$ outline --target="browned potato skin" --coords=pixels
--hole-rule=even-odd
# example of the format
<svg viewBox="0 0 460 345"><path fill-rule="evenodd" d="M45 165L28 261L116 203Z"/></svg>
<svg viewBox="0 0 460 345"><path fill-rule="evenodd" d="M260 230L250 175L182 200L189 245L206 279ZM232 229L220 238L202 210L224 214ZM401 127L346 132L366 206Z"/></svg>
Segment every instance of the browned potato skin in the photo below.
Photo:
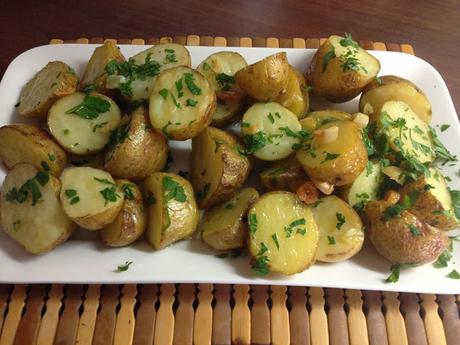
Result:
<svg viewBox="0 0 460 345"><path fill-rule="evenodd" d="M43 169L41 162L47 163L50 169L50 173L58 177L67 163L67 157L66 153L50 136L47 132L35 126L26 124L14 124L4 126L0 128L0 157L8 169L19 163L30 163L38 169ZM49 158L54 156L54 161Z"/></svg>
<svg viewBox="0 0 460 345"><path fill-rule="evenodd" d="M53 104L60 98L73 93L77 90L78 82L77 76L69 66L63 62L59 61L50 62L31 79L24 87L21 92L20 99L20 104L18 110L21 115L34 118L42 118L46 117L48 111ZM37 105L32 109L24 109L25 99L29 97L34 91L36 85L37 79L40 79L42 75L50 72L50 69L54 70L53 73L57 72L56 75L60 73L62 74L62 78L59 83L59 84L52 94L43 102ZM29 88L31 88L31 92L27 92Z"/></svg>
<svg viewBox="0 0 460 345"><path fill-rule="evenodd" d="M365 212L367 220L367 227L366 236L368 236L377 251L384 257L392 263L397 264L410 264L419 265L431 262L437 258L442 252L448 248L450 241L448 237L445 233L438 229L420 221L415 215L408 211L403 211L399 217L395 217L388 220L384 220L384 213L387 208L395 204L394 200L373 201L368 202L365 208ZM421 236L416 236L412 234L409 227L411 224L415 224L421 232Z"/></svg>
<svg viewBox="0 0 460 345"><path fill-rule="evenodd" d="M122 208L114 222L100 230L100 239L107 245L113 247L119 247L128 245L136 241L144 232L146 227L147 219L144 206L143 199L140 189L132 182L124 179L116 180L117 185L121 188L127 184L129 185L134 197L133 199L129 199L125 194Z"/></svg>
<svg viewBox="0 0 460 345"><path fill-rule="evenodd" d="M400 191L402 197L407 194L418 192L419 195L408 211L412 213L422 221L442 230L451 230L457 228L458 224L455 218L442 213L438 214L433 214L433 211L443 211L444 209L442 205L430 191L425 191L424 188L426 183L423 175L416 180L405 185L403 187Z"/></svg>
<svg viewBox="0 0 460 345"><path fill-rule="evenodd" d="M143 180L153 173L163 168L167 160L168 146L167 139L161 134L151 127L148 111L145 107L141 106L134 111L130 120L130 126L127 138L121 143L107 152L105 159L105 169L117 178L122 178L134 180Z"/></svg>
<svg viewBox="0 0 460 345"><path fill-rule="evenodd" d="M282 90L276 101L286 108L292 112L299 118L303 118L309 109L309 95L306 87L307 87L306 81L304 76L293 67L294 66L289 65L288 74L288 81L285 89Z"/></svg>
<svg viewBox="0 0 460 345"><path fill-rule="evenodd" d="M293 156L279 162L277 162L268 169L264 170L259 174L260 182L266 192L273 191L289 191L295 193L302 184L309 180L300 163Z"/></svg>
<svg viewBox="0 0 460 345"><path fill-rule="evenodd" d="M376 75L370 74L364 75L355 71L351 71L343 72L341 67L342 61L337 58L330 60L325 71L323 72L324 57L333 46L328 39L316 52L307 71L307 81L309 85L313 87L313 93L318 96L323 97L332 102L336 103L340 103L348 101L356 97L362 90ZM380 70L380 64L376 58L375 60L378 64Z"/></svg>
<svg viewBox="0 0 460 345"><path fill-rule="evenodd" d="M380 109L386 101L397 100L405 102L424 122L431 123L432 113L431 105L426 96L415 84L408 80L397 76L388 75L379 77L378 79L374 78L363 90L359 103L360 112L365 112L365 104L371 104L373 107L373 114L366 114L370 115L371 120L375 120L376 116L380 113ZM405 93L395 91L387 94L386 97L382 95L385 87L401 88L406 91ZM376 95L375 91L380 88L382 90L382 94ZM409 90L411 90L412 95L408 95Z"/></svg>
<svg viewBox="0 0 460 345"><path fill-rule="evenodd" d="M259 101L274 101L278 96L286 87L288 80L288 74L289 66L285 52L281 52L267 57L262 60L248 66L242 69L235 74L235 80L238 85L242 89L251 97Z"/></svg>
<svg viewBox="0 0 460 345"><path fill-rule="evenodd" d="M81 82L81 89L83 89L90 84L94 84L97 92L110 96L115 96L116 91L106 88L106 80L108 75L105 70L105 67L109 62L114 60L120 62L124 62L125 58L115 43L111 41L106 41L104 44L96 48L86 66Z"/></svg>

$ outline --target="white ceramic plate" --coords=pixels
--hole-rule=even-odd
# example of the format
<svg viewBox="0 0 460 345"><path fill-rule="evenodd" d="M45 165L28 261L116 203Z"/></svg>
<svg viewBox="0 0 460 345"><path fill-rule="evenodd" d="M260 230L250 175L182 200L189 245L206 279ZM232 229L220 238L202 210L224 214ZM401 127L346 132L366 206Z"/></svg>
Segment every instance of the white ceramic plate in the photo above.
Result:
<svg viewBox="0 0 460 345"><path fill-rule="evenodd" d="M126 248L107 248L96 240L70 240L49 253L41 256L30 255L0 232L0 283L17 283L61 282L70 283L183 283L187 282L206 283L274 284L414 292L441 293L460 293L460 281L447 278L447 274L455 267L460 272L460 242L454 242L455 254L448 268L438 270L430 265L408 269L402 269L399 283L391 284L383 282L389 273L390 265L371 248L365 248L357 255L348 261L332 264L317 263L305 272L290 277L270 275L260 279L252 272L247 257L235 259L221 259L214 257L215 253L196 240L183 241L158 252L153 251L147 243L141 242ZM379 59L382 67L380 75L391 74L401 76L414 82L425 92L433 106L433 125L449 124L450 128L439 136L448 148L460 157L460 128L455 110L447 88L441 76L430 64L416 57L401 53L371 51ZM26 82L50 60L60 60L70 64L80 76L96 45L79 45L67 44L37 47L18 56L9 66L0 85L0 125L25 121L16 114L14 106L18 100L21 89ZM189 47L194 67L210 54L222 50L238 51L251 63L279 51L286 51L291 64L304 71L315 51L310 49L226 48L210 47ZM176 161L169 171L188 170L189 156L182 150L172 154ZM314 102L315 109L333 107L352 112L357 111L357 99L342 105L333 105L322 102ZM459 165L442 170L452 179L451 186L455 189L460 189ZM130 56L146 48L142 46L120 45L125 56ZM115 273L116 266L126 261L134 262L127 272ZM190 142L173 142L172 148L185 148L190 151ZM1 170L0 181L4 180L5 170Z"/></svg>

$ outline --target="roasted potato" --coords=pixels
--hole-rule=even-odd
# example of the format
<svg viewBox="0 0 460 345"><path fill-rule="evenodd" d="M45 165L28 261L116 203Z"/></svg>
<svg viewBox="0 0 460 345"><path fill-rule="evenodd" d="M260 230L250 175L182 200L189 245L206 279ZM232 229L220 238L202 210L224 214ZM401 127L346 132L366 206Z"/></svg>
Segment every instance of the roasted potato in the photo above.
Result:
<svg viewBox="0 0 460 345"><path fill-rule="evenodd" d="M8 236L23 247L29 253L38 254L50 251L68 238L74 229L75 225L63 210L59 201L60 183L58 179L44 171L40 171L32 165L25 163L19 163L7 174L1 189L0 210L1 226Z"/></svg>
<svg viewBox="0 0 460 345"><path fill-rule="evenodd" d="M449 247L450 241L446 233L428 224L421 221L412 213L405 210L399 211L402 206L398 204L399 196L395 191L387 194L386 199L377 201L373 200L368 202L365 208L365 212L367 221L366 228L366 233L376 249L381 255L394 264L407 264L418 265L427 263L433 261L445 250Z"/></svg>
<svg viewBox="0 0 460 345"><path fill-rule="evenodd" d="M429 126L414 112L410 108L406 103L399 101L388 101L382 105L380 114L377 121L377 127L378 133L385 136L388 143L392 150L399 153L406 159L413 159L421 164L431 162L435 159L435 154L431 132Z"/></svg>
<svg viewBox="0 0 460 345"><path fill-rule="evenodd" d="M83 89L92 87L96 92L110 96L113 95L113 90L107 89L106 82L108 75L106 69L106 65L112 61L120 63L125 62L125 58L116 44L112 41L106 41L104 44L96 48L90 58L86 66L81 82L81 88Z"/></svg>
<svg viewBox="0 0 460 345"><path fill-rule="evenodd" d="M73 69L66 64L60 61L51 61L32 78L24 87L21 92L20 97L18 111L21 115L37 118L45 118L51 106L60 98L75 92L78 84L78 79Z"/></svg>
<svg viewBox="0 0 460 345"><path fill-rule="evenodd" d="M242 107L245 100L245 94L235 82L234 78L234 74L238 71L247 66L246 60L237 52L222 51L213 54L208 57L197 66L197 71L203 74L213 87L216 92L217 100L217 104L215 112L213 116L212 125L216 127L224 127L236 121L241 114Z"/></svg>
<svg viewBox="0 0 460 345"><path fill-rule="evenodd" d="M458 220L455 215L451 197L446 181L442 174L436 168L429 168L429 176L422 175L412 182L407 183L400 191L402 197L411 195L413 192L418 196L409 209L409 211L417 217L423 222L425 222L442 230L451 230L458 227Z"/></svg>
<svg viewBox="0 0 460 345"><path fill-rule="evenodd" d="M276 162L269 168L259 173L260 183L265 191L287 191L294 192L304 183L308 180L308 178L301 165L293 155L281 161Z"/></svg>
<svg viewBox="0 0 460 345"><path fill-rule="evenodd" d="M162 72L158 77L153 87L150 98L149 109L150 119L153 127L162 132L170 139L179 140L186 140L195 137L206 127L211 123L213 114L216 106L216 96L212 87L205 77L200 73L195 71L188 67L179 66Z"/></svg>
<svg viewBox="0 0 460 345"><path fill-rule="evenodd" d="M299 144L305 132L301 130L301 126L295 114L274 101L269 103L257 103L250 107L244 114L241 126L241 130L248 153L253 153L255 157L264 160L271 161L283 159L295 152L295 146Z"/></svg>
<svg viewBox="0 0 460 345"><path fill-rule="evenodd" d="M356 179L350 184L343 186L340 190L341 197L357 211L363 211L365 204L370 200L375 200L379 198L379 192L380 186L383 180L382 171L382 166L380 162L376 160L372 161L368 161L366 167Z"/></svg>
<svg viewBox="0 0 460 345"><path fill-rule="evenodd" d="M235 75L235 80L239 87L255 100L262 102L274 101L287 86L289 76L288 72L289 68L287 57L285 52L280 52L267 57L238 71Z"/></svg>
<svg viewBox="0 0 460 345"><path fill-rule="evenodd" d="M375 78L365 87L359 101L359 111L370 116L372 121L380 114L381 108L386 101L401 101L407 104L422 120L428 124L431 122L432 114L432 108L430 103L426 96L415 84L410 81L400 77L388 75Z"/></svg>
<svg viewBox="0 0 460 345"><path fill-rule="evenodd" d="M233 136L221 130L210 126L203 130L200 135L192 140L191 175L191 181L196 194L198 204L200 208L207 208L220 202L226 201L232 198L245 181L249 174L251 167L250 162L248 158L240 154L241 148Z"/></svg>
<svg viewBox="0 0 460 345"><path fill-rule="evenodd" d="M349 184L357 178L365 168L368 160L367 152L362 140L362 134L360 128L354 123L350 121L336 121L338 122L327 123L317 129L314 133L314 137L307 146L296 152L296 157L308 175L313 179L338 186Z"/></svg>
<svg viewBox="0 0 460 345"><path fill-rule="evenodd" d="M113 222L122 208L124 203L123 192L120 186L117 185L109 173L102 170L89 167L75 167L64 170L60 178L62 185L60 196L61 203L65 212L75 223L88 230L98 230Z"/></svg>
<svg viewBox="0 0 460 345"><path fill-rule="evenodd" d="M283 89L275 101L295 114L299 119L304 117L309 109L309 96L306 82L305 77L296 70L293 66L289 65L288 74L288 80L285 89Z"/></svg>
<svg viewBox="0 0 460 345"><path fill-rule="evenodd" d="M227 250L239 248L246 244L248 231L247 228L247 213L249 208L260 195L255 188L246 188L237 193L232 199L216 206L206 212L199 227L201 238L204 242L213 248L219 250Z"/></svg>
<svg viewBox="0 0 460 345"><path fill-rule="evenodd" d="M339 110L331 109L326 109L328 110L314 111L310 112L307 117L300 120L301 125L304 129L312 131L326 124L344 120L351 120L351 114Z"/></svg>
<svg viewBox="0 0 460 345"><path fill-rule="evenodd" d="M8 169L19 163L30 163L38 169L49 168L50 173L58 177L67 163L67 156L64 150L50 137L48 133L41 129L32 125L24 124L14 124L4 126L0 128L0 157Z"/></svg>
<svg viewBox="0 0 460 345"><path fill-rule="evenodd" d="M122 95L127 99L131 101L143 100L148 100L157 77L162 71L179 66L191 67L191 59L188 50L182 45L174 43L156 45L143 51L128 59L128 63L119 63L115 62L107 64L106 69L109 75L106 82L107 89L119 89Z"/></svg>
<svg viewBox="0 0 460 345"><path fill-rule="evenodd" d="M151 127L148 111L145 107L138 107L132 114L129 120L121 125L112 136L111 144L105 158L105 169L115 177L136 180L143 180L154 172L161 170L165 165L167 159L168 149L168 144L166 138Z"/></svg>
<svg viewBox="0 0 460 345"><path fill-rule="evenodd" d="M90 95L83 93L75 93L60 99L50 108L48 119L48 127L51 134L62 147L69 152L78 155L92 154L102 150L109 141L111 132L118 126L121 120L121 115L120 110L116 103L105 95L95 93Z"/></svg>
<svg viewBox="0 0 460 345"><path fill-rule="evenodd" d="M359 216L351 206L341 199L335 196L327 196L319 199L312 208L313 215L319 231L319 237L318 248L316 254L316 260L326 262L333 262L344 261L355 255L361 250L364 240L364 230L362 222Z"/></svg>
<svg viewBox="0 0 460 345"><path fill-rule="evenodd" d="M288 192L271 192L265 194L252 205L248 213L249 245L249 251L253 259L253 269L260 274L265 274L269 272L277 272L287 275L295 274L304 270L314 263L319 237L319 232L310 207L303 203L295 194Z"/></svg>
<svg viewBox="0 0 460 345"><path fill-rule="evenodd" d="M358 95L363 89L368 84L376 77L380 69L380 63L376 58L358 46L356 42L352 40L351 36L342 37L333 35L328 38L320 47L315 54L309 66L307 73L307 81L309 85L313 87L313 93L319 96L324 97L332 102L339 103L349 101Z"/></svg>
<svg viewBox="0 0 460 345"><path fill-rule="evenodd" d="M111 247L119 247L128 245L136 241L144 232L146 228L147 218L144 206L143 197L139 188L133 183L127 180L122 179L116 181L117 186L123 191L124 199L122 208L113 222L101 229L99 232L101 240L107 245Z"/></svg>
<svg viewBox="0 0 460 345"><path fill-rule="evenodd" d="M175 174L158 172L149 176L144 182L144 189L147 196L148 210L148 224L146 233L149 243L156 249L161 249L173 243L190 236L195 232L199 219L199 212L195 200L192 187L188 181L180 176Z"/></svg>

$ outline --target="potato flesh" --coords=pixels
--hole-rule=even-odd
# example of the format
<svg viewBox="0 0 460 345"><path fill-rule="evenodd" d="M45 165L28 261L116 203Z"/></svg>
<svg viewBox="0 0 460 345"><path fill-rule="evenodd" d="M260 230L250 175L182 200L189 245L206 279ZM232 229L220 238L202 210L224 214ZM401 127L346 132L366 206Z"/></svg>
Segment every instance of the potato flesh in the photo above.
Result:
<svg viewBox="0 0 460 345"><path fill-rule="evenodd" d="M193 137L199 134L202 129L211 123L213 111L215 109L216 99L215 93L208 81L199 73L187 67L178 67L166 70L159 75L152 90L149 107L150 119L153 127L162 132L171 139L180 140L185 140ZM193 74L194 81L200 90L200 95L194 95L187 86L185 82L185 74ZM181 79L183 83L183 96L179 97L179 94L176 88L176 82ZM187 106L187 100L198 103L193 106ZM162 96L160 92L167 92L166 96ZM176 99L177 105L174 102Z"/></svg>
<svg viewBox="0 0 460 345"><path fill-rule="evenodd" d="M64 149L74 154L81 155L95 153L101 150L109 142L111 131L115 129L119 124L121 120L121 113L119 108L116 103L106 96L99 94L92 94L110 103L110 108L107 112L99 113L98 117L94 119L89 119L83 118L75 114L69 114L66 112L82 103L85 98L86 94L82 93L76 93L62 98L53 105L50 110L48 120L48 126L52 135Z"/></svg>
<svg viewBox="0 0 460 345"><path fill-rule="evenodd" d="M35 254L46 252L52 249L60 243L66 240L74 229L74 224L71 220L65 213L62 208L58 198L60 187L59 181L50 174L50 180L43 186L36 182L42 196L35 205L32 205L31 197L29 192L28 198L22 203L7 201L6 194L11 191L14 187L18 189L28 180L34 177L38 171L36 168L29 164L22 163L17 165L9 172L4 181L1 191L0 213L2 228L8 235L22 246L29 252Z"/></svg>
<svg viewBox="0 0 460 345"><path fill-rule="evenodd" d="M310 112L307 116L300 121L302 128L312 131L328 123L333 123L339 121L351 120L351 115L345 112L331 109L316 111Z"/></svg>
<svg viewBox="0 0 460 345"><path fill-rule="evenodd" d="M188 181L176 174L164 173L154 173L144 181L144 188L146 193L154 197L155 202L148 206L148 224L146 233L149 243L156 249L161 249L171 244L187 237L191 236L196 229L199 218L198 210L196 204L193 194L193 189ZM178 183L183 189L186 199L184 202L175 199L167 200L165 194L170 192L163 189L163 182L164 178L169 178Z"/></svg>
<svg viewBox="0 0 460 345"><path fill-rule="evenodd" d="M254 156L262 160L272 161L286 158L294 152L293 145L299 143L299 138L294 136L289 136L286 131L279 128L286 128L296 134L302 129L297 116L287 109L276 103L272 102L270 103L256 103L247 110L243 117L241 131L243 136L249 136L261 133L265 138L265 145L254 152Z"/></svg>
<svg viewBox="0 0 460 345"><path fill-rule="evenodd" d="M56 144L46 131L34 126L25 124L15 124L0 127L0 157L8 168L10 169L15 165L19 163L30 163L38 169L43 169L42 162L45 162L49 167L51 173L56 176L60 175L67 162L67 157L65 152L57 143Z"/></svg>
<svg viewBox="0 0 460 345"><path fill-rule="evenodd" d="M253 204L248 213L249 229L250 234L249 245L249 250L252 256L257 260L264 256L268 258L268 269L272 272L278 272L288 275L300 272L304 270L313 264L318 243L319 235L318 229L311 210L308 206L301 202L294 194L287 192L272 192L264 195ZM305 224L292 227L289 225L300 220L304 220ZM258 221L254 232L251 232L251 226L254 226L254 215ZM285 227L292 229L292 232L289 237ZM275 236L279 245L279 250L273 237ZM267 249L264 253L262 243Z"/></svg>
<svg viewBox="0 0 460 345"><path fill-rule="evenodd" d="M277 98L276 101L296 115L299 119L304 117L308 110L309 106L309 96L306 90L306 82L304 76L299 73L293 66L289 66L288 75L288 79L286 87L280 94Z"/></svg>
<svg viewBox="0 0 460 345"><path fill-rule="evenodd" d="M247 223L242 220L246 217L250 205L260 196L255 188L245 188L228 201L216 206L205 214L200 227L201 238L205 243L218 250L228 250L242 247L245 243L247 238Z"/></svg>
<svg viewBox="0 0 460 345"><path fill-rule="evenodd" d="M362 222L358 215L349 204L335 196L327 196L320 199L318 204L312 208L313 215L318 227L319 233L319 239L316 259L325 262L336 262L345 260L357 254L360 250L364 241L364 234Z"/></svg>
<svg viewBox="0 0 460 345"><path fill-rule="evenodd" d="M420 163L432 162L435 158L435 153L433 147L430 130L427 124L418 117L410 108L406 103L398 101L390 101L385 103L382 107L378 123L377 124L379 130L386 134L391 148L396 152L400 152L406 158L410 157L416 160ZM398 121L405 121L404 127L392 125ZM390 126L385 126L385 121L392 123ZM414 142L420 144L415 147ZM420 147L426 147L424 150ZM398 140L400 143L398 146Z"/></svg>

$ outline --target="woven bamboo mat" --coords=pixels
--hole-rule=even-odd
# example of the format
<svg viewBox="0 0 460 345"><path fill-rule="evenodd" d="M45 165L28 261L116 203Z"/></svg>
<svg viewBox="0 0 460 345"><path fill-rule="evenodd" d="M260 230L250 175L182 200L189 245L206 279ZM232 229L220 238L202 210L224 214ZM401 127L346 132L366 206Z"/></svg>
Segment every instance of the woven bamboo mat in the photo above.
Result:
<svg viewBox="0 0 460 345"><path fill-rule="evenodd" d="M196 284L124 285L54 285L0 285L0 345L143 345L272 344L280 345L297 344L324 345L328 344L373 345L449 345L460 344L460 296L314 288L300 287ZM189 45L221 46L317 48L323 39L231 38L189 35L185 36L142 39L118 39L119 44L154 44L166 42L176 42ZM411 45L365 41L360 41L365 49L400 51L414 55ZM51 39L50 44L74 43L104 43L104 38L70 40Z"/></svg>

